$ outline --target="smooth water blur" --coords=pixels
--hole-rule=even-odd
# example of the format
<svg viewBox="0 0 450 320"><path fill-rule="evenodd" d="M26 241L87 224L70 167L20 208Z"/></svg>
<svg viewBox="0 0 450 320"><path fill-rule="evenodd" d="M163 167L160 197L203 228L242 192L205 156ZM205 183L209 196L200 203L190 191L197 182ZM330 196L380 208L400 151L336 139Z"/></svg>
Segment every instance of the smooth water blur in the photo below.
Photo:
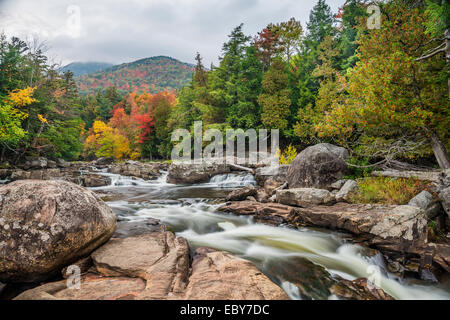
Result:
<svg viewBox="0 0 450 320"><path fill-rule="evenodd" d="M314 264L324 267L329 273L350 280L361 278L367 278L397 299L450 299L450 290L431 284L416 280L412 281L401 280L386 272L382 257L379 253L370 256L362 246L346 243L342 234L326 231L320 231L304 228L299 230L286 227L274 227L254 223L251 217L241 217L217 212L217 208L229 192L234 188L256 183L250 174L232 174L216 176L208 183L191 186L183 186L171 185L166 182L167 172L156 181L146 181L100 172L99 174L110 176L113 185L103 188L92 188L97 191L120 196L118 200L108 202L121 221L135 224L144 223L150 219L158 219L178 235L186 238L193 249L204 246L226 251L251 261L263 272L282 287L293 300L301 297L299 290L294 284L286 280L290 278L289 274L294 274L298 277L303 277L298 272L298 261L309 261L308 270L314 268Z"/></svg>

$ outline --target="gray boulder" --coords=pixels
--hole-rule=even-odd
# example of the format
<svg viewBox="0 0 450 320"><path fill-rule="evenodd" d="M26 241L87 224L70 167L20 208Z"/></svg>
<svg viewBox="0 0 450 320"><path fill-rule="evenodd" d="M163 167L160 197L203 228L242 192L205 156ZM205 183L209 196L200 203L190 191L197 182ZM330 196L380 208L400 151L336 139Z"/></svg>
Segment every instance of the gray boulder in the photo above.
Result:
<svg viewBox="0 0 450 320"><path fill-rule="evenodd" d="M260 186L264 186L267 180L271 180L280 183L280 185L284 184L287 180L287 176L289 168L289 165L281 165L279 166L273 166L263 167L256 169L255 174L255 179Z"/></svg>
<svg viewBox="0 0 450 320"><path fill-rule="evenodd" d="M242 201L248 198L249 197L255 197L257 194L257 190L253 185L249 185L249 186L239 189L233 191L227 196L226 200L229 201Z"/></svg>
<svg viewBox="0 0 450 320"><path fill-rule="evenodd" d="M441 206L439 202L435 201L432 195L432 194L427 191L424 190L411 200L408 205L410 206L414 206L420 208L425 212L428 219L432 219L439 215L439 214L441 210Z"/></svg>
<svg viewBox="0 0 450 320"><path fill-rule="evenodd" d="M349 156L348 151L344 148L329 144L323 143L305 149L295 159L290 166L287 175L287 180L290 188L315 188L326 189L330 188L330 185L344 177L348 169L345 161Z"/></svg>
<svg viewBox="0 0 450 320"><path fill-rule="evenodd" d="M331 205L335 203L335 198L328 190L309 188L298 188L296 189L278 190L276 193L276 198L277 202L285 205L289 205L301 207L308 207L316 205Z"/></svg>
<svg viewBox="0 0 450 320"><path fill-rule="evenodd" d="M87 255L108 240L113 234L116 228L116 217L108 206L93 193L86 189L72 183L63 181L48 181L26 180L14 182L0 188L0 281L7 282L34 282L43 281L59 273L62 268Z"/></svg>
<svg viewBox="0 0 450 320"><path fill-rule="evenodd" d="M447 225L450 226L450 222L449 224L450 218L450 187L448 187L440 192L439 194L439 198L444 209L447 214Z"/></svg>
<svg viewBox="0 0 450 320"><path fill-rule="evenodd" d="M358 189L358 185L356 181L352 180L347 180L345 183L336 195L336 201L339 202L347 202L350 200L350 196L355 193Z"/></svg>
<svg viewBox="0 0 450 320"><path fill-rule="evenodd" d="M168 178L168 182L174 184L191 184L208 182L212 177L221 174L231 173L230 165L229 167L227 164L222 164L210 162L205 162L200 164L182 163L174 163L169 167Z"/></svg>

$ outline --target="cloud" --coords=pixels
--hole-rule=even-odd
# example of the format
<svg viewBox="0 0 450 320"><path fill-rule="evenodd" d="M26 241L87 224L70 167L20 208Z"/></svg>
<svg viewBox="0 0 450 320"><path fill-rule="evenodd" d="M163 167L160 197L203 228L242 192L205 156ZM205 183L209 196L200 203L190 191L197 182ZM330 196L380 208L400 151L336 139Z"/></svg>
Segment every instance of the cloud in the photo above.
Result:
<svg viewBox="0 0 450 320"><path fill-rule="evenodd" d="M76 61L98 61L116 63L130 62L142 58L158 55L168 55L183 61L192 62L197 50L203 55L205 64L216 63L223 43L232 29L241 23L245 24L244 31L250 35L254 35L268 24L285 21L292 17L296 17L305 25L315 1L297 0L132 0L125 1L115 0L51 0L43 1L21 0L0 0L0 30L11 36L18 36L22 38L37 37L41 40L45 40L51 48L49 54L64 63ZM345 0L327 0L334 12Z"/></svg>

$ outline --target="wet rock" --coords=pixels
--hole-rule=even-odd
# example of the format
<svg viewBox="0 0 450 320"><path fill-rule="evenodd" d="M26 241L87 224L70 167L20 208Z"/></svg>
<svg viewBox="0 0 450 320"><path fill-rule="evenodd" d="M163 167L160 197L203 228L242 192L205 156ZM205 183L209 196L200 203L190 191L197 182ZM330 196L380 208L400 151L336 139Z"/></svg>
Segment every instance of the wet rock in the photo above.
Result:
<svg viewBox="0 0 450 320"><path fill-rule="evenodd" d="M259 186L264 186L266 181L270 179L270 180L284 184L287 180L287 174L289 167L289 165L282 165L280 166L273 166L263 167L256 169L255 174L255 179L257 182Z"/></svg>
<svg viewBox="0 0 450 320"><path fill-rule="evenodd" d="M114 164L109 167L109 173L119 174L124 176L140 178L146 180L154 180L158 178L161 174L160 170L166 170L167 166L161 163L145 163L134 161L128 161L124 163L118 163Z"/></svg>
<svg viewBox="0 0 450 320"><path fill-rule="evenodd" d="M48 160L46 158L42 157L27 157L27 162L29 162L29 167L32 169L41 169L46 168L48 164Z"/></svg>
<svg viewBox="0 0 450 320"><path fill-rule="evenodd" d="M63 159L59 158L56 162L58 167L63 168L68 168L70 165L71 164L67 162Z"/></svg>
<svg viewBox="0 0 450 320"><path fill-rule="evenodd" d="M450 245L429 243L427 235L427 220L424 212L420 208L409 206L397 206L369 205L338 203L332 206L314 206L306 208L301 208L279 204L251 202L243 202L231 202L219 208L219 211L241 215L252 215L257 222L272 224L283 224L287 223L296 226L311 226L346 231L356 236L359 241L364 241L369 245L381 250L389 256L401 255L402 257L411 256L423 261L423 265L429 264L450 273Z"/></svg>
<svg viewBox="0 0 450 320"><path fill-rule="evenodd" d="M155 219L149 219L145 221L134 222L128 221L122 221L118 222L116 231L114 235L115 238L124 238L133 237L145 234L147 234L159 231L161 227L161 225L159 221Z"/></svg>
<svg viewBox="0 0 450 320"><path fill-rule="evenodd" d="M109 207L94 194L88 190L68 182L60 181L42 181L29 180L14 182L0 188L0 279L6 282L34 282L44 280L59 272L62 268L81 257L86 255L108 240L114 232L116 225L116 218Z"/></svg>
<svg viewBox="0 0 450 320"><path fill-rule="evenodd" d="M348 170L345 161L349 156L348 151L344 148L324 143L307 148L301 152L291 164L287 176L287 180L290 188L314 188L325 189L329 188L331 184L343 178Z"/></svg>
<svg viewBox="0 0 450 320"><path fill-rule="evenodd" d="M57 168L57 164L56 162L52 160L48 160L47 163L48 168L54 169Z"/></svg>
<svg viewBox="0 0 450 320"><path fill-rule="evenodd" d="M255 197L256 201L260 202L265 203L269 201L269 196L264 189L258 189L257 193Z"/></svg>
<svg viewBox="0 0 450 320"><path fill-rule="evenodd" d="M253 197L257 195L257 190L253 185L249 185L249 186L239 189L233 191L227 196L226 201L242 201L249 197Z"/></svg>
<svg viewBox="0 0 450 320"><path fill-rule="evenodd" d="M218 210L223 212L232 213L239 215L245 215L253 216L256 221L273 225L277 225L294 221L296 212L295 208L288 206L276 203L264 203L244 201L238 202L231 202L219 208Z"/></svg>
<svg viewBox="0 0 450 320"><path fill-rule="evenodd" d="M271 281L250 262L236 257L229 253L221 252L207 248L198 248L194 257L192 267L192 274L189 278L189 282L184 294L184 298L188 300L286 300L289 298L284 291Z"/></svg>
<svg viewBox="0 0 450 320"><path fill-rule="evenodd" d="M351 195L357 192L359 188L357 182L353 180L347 180L340 190L339 191L335 196L337 202L348 202L350 199Z"/></svg>
<svg viewBox="0 0 450 320"><path fill-rule="evenodd" d="M205 162L201 164L181 163L172 164L169 168L168 178L168 182L174 184L191 184L208 182L212 177L221 174L231 173L230 167L226 164L209 163Z"/></svg>
<svg viewBox="0 0 450 320"><path fill-rule="evenodd" d="M335 198L329 191L321 189L307 188L300 188L296 189L278 190L276 196L277 202L282 204L295 206L302 207L308 207L316 205L330 205L335 203Z"/></svg>
<svg viewBox="0 0 450 320"><path fill-rule="evenodd" d="M0 180L11 178L10 177L12 173L12 170L10 169L0 169Z"/></svg>
<svg viewBox="0 0 450 320"><path fill-rule="evenodd" d="M89 174L91 175L82 175L80 179L83 186L86 187L102 187L111 185L112 180L108 177L94 174Z"/></svg>
<svg viewBox="0 0 450 320"><path fill-rule="evenodd" d="M264 191L265 191L267 195L272 196L278 188L279 188L285 184L281 181L278 181L271 178L270 178L266 180L264 184Z"/></svg>
<svg viewBox="0 0 450 320"><path fill-rule="evenodd" d="M331 293L335 295L338 299L351 300L395 300L394 298L385 292L381 289L377 287L372 284L366 279L361 278L353 281L345 280L344 279L334 285L330 289Z"/></svg>
<svg viewBox="0 0 450 320"><path fill-rule="evenodd" d="M432 194L427 191L424 190L411 200L408 205L410 206L414 206L420 208L425 211L426 215L429 219L433 219L437 217L440 213L442 208L439 202L435 200Z"/></svg>
<svg viewBox="0 0 450 320"><path fill-rule="evenodd" d="M102 166L112 164L114 162L114 158L112 157L100 157L94 162L96 166L97 165Z"/></svg>
<svg viewBox="0 0 450 320"><path fill-rule="evenodd" d="M276 261L270 261L266 263L265 268L269 273L278 278L280 282L288 282L297 288L299 297L304 300L327 300L331 294L330 289L336 282L324 268L311 262L304 258L291 258L286 260Z"/></svg>

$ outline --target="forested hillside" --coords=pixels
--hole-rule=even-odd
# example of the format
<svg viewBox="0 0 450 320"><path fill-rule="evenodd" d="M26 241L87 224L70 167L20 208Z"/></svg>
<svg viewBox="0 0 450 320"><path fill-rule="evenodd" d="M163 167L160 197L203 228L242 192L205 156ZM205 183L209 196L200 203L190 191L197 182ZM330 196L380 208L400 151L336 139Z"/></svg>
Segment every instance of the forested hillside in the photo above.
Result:
<svg viewBox="0 0 450 320"><path fill-rule="evenodd" d="M59 69L59 72L63 73L67 71L71 71L74 75L76 77L82 76L85 75L92 74L92 73L104 70L113 66L113 64L98 62L75 62L67 65Z"/></svg>
<svg viewBox="0 0 450 320"><path fill-rule="evenodd" d="M74 159L81 157L112 156L119 158L167 158L172 148L170 137L172 130L179 128L191 129L195 120L203 120L204 129L251 128L280 129L283 149L291 145L300 149L319 142L337 143L351 151L351 163L363 167L398 160L450 167L447 150L450 146L450 111L448 77L449 73L444 34L449 28L449 4L439 1L392 0L381 5L381 29L367 28L367 1L348 0L338 13L333 13L324 0L319 0L312 11L305 30L297 19L270 24L256 35L245 34L243 25L237 26L223 45L219 64L208 70L203 65L201 55L196 56L197 63L194 67L166 57L155 57L116 67L79 79L80 92L96 93L86 96L80 95L71 72L60 75L49 66L42 52L33 52L19 39L8 40L3 37L0 44L0 80L1 122L0 141L2 158L15 162L27 155L44 155Z"/></svg>
<svg viewBox="0 0 450 320"><path fill-rule="evenodd" d="M129 93L133 91L144 92L160 92L166 90L171 90L180 89L192 79L193 66L179 61L170 57L158 56L112 67L108 69L84 76L76 80L81 93L94 93L100 89L115 86L118 90Z"/></svg>

